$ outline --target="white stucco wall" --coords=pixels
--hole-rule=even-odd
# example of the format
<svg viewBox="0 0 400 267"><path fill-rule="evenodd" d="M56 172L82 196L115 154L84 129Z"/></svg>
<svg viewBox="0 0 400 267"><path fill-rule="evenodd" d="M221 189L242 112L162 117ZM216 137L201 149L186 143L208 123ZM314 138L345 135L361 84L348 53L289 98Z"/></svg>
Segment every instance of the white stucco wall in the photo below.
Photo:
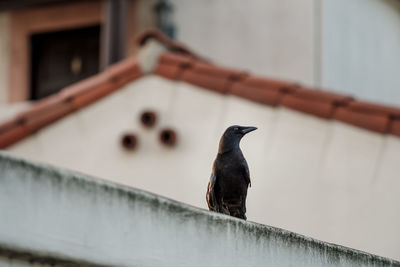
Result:
<svg viewBox="0 0 400 267"><path fill-rule="evenodd" d="M280 227L330 242L341 244L381 255L399 259L400 235L400 211L395 204L400 202L398 174L400 170L397 160L400 156L400 138L382 135L340 123L317 118L283 108L274 108L257 104L232 96L225 96L184 83L175 83L156 76L149 75L134 82L102 100L55 123L8 149L13 154L77 170L123 184L140 188L199 207L206 208L205 193L220 136L225 128L233 124L254 125L260 129L243 138L241 147L249 163L253 187L248 190L248 220ZM176 148L164 148L158 141L159 130L165 126L176 128L180 141ZM127 131L134 131L140 140L138 150L131 152L124 151L119 144L120 136ZM139 122L140 113L147 108L155 110L159 116L159 122L155 129L144 129Z"/></svg>
<svg viewBox="0 0 400 267"><path fill-rule="evenodd" d="M217 62L230 66L248 70L254 73L298 81L310 84L314 83L314 0L288 0L284 1L266 0L256 0L248 1L234 0L230 1L222 0L190 1L180 0L170 0L174 7L173 17L177 32L177 39L183 42L201 54Z"/></svg>
<svg viewBox="0 0 400 267"><path fill-rule="evenodd" d="M14 159L0 153L0 215L0 266L90 266L95 263L99 266L272 266L278 267L297 266L317 267L360 266L399 266L400 263L336 245L321 242L280 229L247 222L228 216L202 210L132 188L120 186L83 175Z"/></svg>
<svg viewBox="0 0 400 267"><path fill-rule="evenodd" d="M8 69L9 41L9 17L8 13L4 13L0 12L0 107L8 102Z"/></svg>
<svg viewBox="0 0 400 267"><path fill-rule="evenodd" d="M400 27L400 1L394 0L324 0L322 7L322 22L323 26L322 37L323 48L322 59L322 83L324 87L353 94L362 98L400 106Z"/></svg>

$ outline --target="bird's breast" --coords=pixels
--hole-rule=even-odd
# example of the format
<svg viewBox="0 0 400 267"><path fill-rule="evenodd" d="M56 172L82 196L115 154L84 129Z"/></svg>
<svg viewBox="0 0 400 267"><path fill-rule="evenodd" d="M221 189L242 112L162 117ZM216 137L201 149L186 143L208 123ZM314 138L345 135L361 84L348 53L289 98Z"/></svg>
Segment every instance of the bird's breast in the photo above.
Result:
<svg viewBox="0 0 400 267"><path fill-rule="evenodd" d="M218 182L222 195L228 196L231 195L235 196L240 195L247 191L248 186L245 179L244 174L245 172L244 158L236 157L229 157L223 158L219 161L219 165L217 169L218 173Z"/></svg>

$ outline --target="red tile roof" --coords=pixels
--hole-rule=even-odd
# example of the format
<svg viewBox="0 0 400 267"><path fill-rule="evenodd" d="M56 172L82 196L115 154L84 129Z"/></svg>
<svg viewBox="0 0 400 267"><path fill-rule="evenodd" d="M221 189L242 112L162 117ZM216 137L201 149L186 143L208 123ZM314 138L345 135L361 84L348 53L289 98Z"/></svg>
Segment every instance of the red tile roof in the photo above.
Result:
<svg viewBox="0 0 400 267"><path fill-rule="evenodd" d="M209 63L199 62L195 59L168 52L161 56L155 73L166 78L174 80L181 80L219 93L236 95L258 103L274 106L282 105L289 108L323 118L328 119L334 119L366 129L381 133L388 133L400 136L400 109L393 107L355 100L352 96L335 93L317 89L304 87L299 84L253 76L246 73L217 66Z"/></svg>
<svg viewBox="0 0 400 267"><path fill-rule="evenodd" d="M100 99L117 90L128 83L142 75L136 60L134 58L130 58L114 65L105 71L75 84L67 87L56 94L52 95L37 102L25 111L17 115L13 118L0 124L0 149L7 147L15 143L55 121Z"/></svg>
<svg viewBox="0 0 400 267"><path fill-rule="evenodd" d="M375 132L400 136L400 109L378 104L359 101L350 96L302 86L296 83L276 80L254 76L244 72L215 65L198 56L182 45L171 40L157 31L151 30L141 35L138 39L139 45L143 45L151 38L156 39L167 47L169 51L161 55L154 73L158 75L172 80L183 81L223 94L232 94L259 103L271 106L282 106L326 119L334 119ZM114 65L102 73L68 87L56 94L39 101L26 111L19 114L14 118L0 124L0 148L4 148L13 144L51 123L75 111L80 109L117 90L125 84L130 82L143 75L135 58L130 58Z"/></svg>

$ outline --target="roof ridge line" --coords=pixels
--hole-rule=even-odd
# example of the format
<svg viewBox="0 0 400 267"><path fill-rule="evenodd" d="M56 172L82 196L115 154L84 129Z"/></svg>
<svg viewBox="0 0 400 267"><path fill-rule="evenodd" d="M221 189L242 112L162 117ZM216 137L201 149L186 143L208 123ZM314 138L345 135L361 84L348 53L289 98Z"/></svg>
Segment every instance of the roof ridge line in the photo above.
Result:
<svg viewBox="0 0 400 267"><path fill-rule="evenodd" d="M185 46L171 39L156 29L151 29L141 34L138 39L138 44L143 47L149 39L154 39L165 46L168 52L158 55L158 63L152 72L169 79L182 81L221 93L235 95L255 102L272 106L282 106L325 119L334 119L355 126L375 132L400 136L400 108L389 106L389 105L357 100L353 96L301 85L297 83L274 79L255 76L246 72L213 64L199 56Z"/></svg>
<svg viewBox="0 0 400 267"><path fill-rule="evenodd" d="M379 133L400 136L400 108L387 105L364 101L360 101L350 95L327 91L316 88L303 86L297 83L274 79L255 76L243 71L217 65L194 58L190 56L172 52L164 52L159 57L158 64L153 73L171 80L181 81L220 93L233 95L244 98L251 101L275 107L282 106L298 111L326 119L334 119L348 124Z"/></svg>
<svg viewBox="0 0 400 267"><path fill-rule="evenodd" d="M44 98L36 102L26 109L18 113L14 116L0 123L0 149L5 148L36 132L46 126L74 112L83 108L108 95L116 91L126 84L144 75L143 74L136 59L137 58L131 57L112 65L102 72L93 76L66 87L57 93Z"/></svg>

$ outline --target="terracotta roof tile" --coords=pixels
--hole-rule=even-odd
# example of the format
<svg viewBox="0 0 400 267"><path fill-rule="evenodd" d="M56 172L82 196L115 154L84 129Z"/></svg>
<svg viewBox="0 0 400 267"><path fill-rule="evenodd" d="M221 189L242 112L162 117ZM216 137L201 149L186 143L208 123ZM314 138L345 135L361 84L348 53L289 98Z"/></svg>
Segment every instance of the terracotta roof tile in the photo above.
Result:
<svg viewBox="0 0 400 267"><path fill-rule="evenodd" d="M394 121L393 121L391 126L390 133L392 134L400 137L400 120L396 120Z"/></svg>
<svg viewBox="0 0 400 267"><path fill-rule="evenodd" d="M273 106L279 105L284 95L285 94L292 93L297 90L298 85L294 83L287 82L258 77L248 75L238 83L234 83L230 89L230 93L235 95L240 96L253 101Z"/></svg>
<svg viewBox="0 0 400 267"><path fill-rule="evenodd" d="M1 124L0 125L0 133L6 132L12 129L17 125L21 123L18 122L20 122L17 118L13 118L9 120L4 122Z"/></svg>
<svg viewBox="0 0 400 267"><path fill-rule="evenodd" d="M290 93L296 91L299 86L298 84L291 82L284 81L265 78L248 75L242 82L244 85L259 88L263 88L273 90L278 90L284 93Z"/></svg>
<svg viewBox="0 0 400 267"><path fill-rule="evenodd" d="M110 66L106 71L106 75L108 75L110 80L118 86L122 86L139 77L143 75L137 62L136 58L132 57L131 57Z"/></svg>
<svg viewBox="0 0 400 267"><path fill-rule="evenodd" d="M30 134L38 130L44 126L51 123L60 118L70 113L74 110L73 106L71 102L68 98L65 98L58 94L56 94L42 100L36 105L26 111L21 113L16 116L21 122L22 120L22 124Z"/></svg>
<svg viewBox="0 0 400 267"><path fill-rule="evenodd" d="M283 95L278 89L271 89L267 87L266 88L262 87L256 87L250 86L242 82L237 82L232 85L229 91L231 94L245 98L259 103L273 106L277 106L280 102Z"/></svg>
<svg viewBox="0 0 400 267"><path fill-rule="evenodd" d="M180 77L182 73L183 69L181 68L177 65L159 64L158 64L154 72L154 73L158 75L166 78L172 80L178 80Z"/></svg>
<svg viewBox="0 0 400 267"><path fill-rule="evenodd" d="M0 134L0 148L4 148L11 145L16 143L24 138L29 135L29 134L25 127L16 124L13 128L9 129L6 131L2 131Z"/></svg>
<svg viewBox="0 0 400 267"><path fill-rule="evenodd" d="M363 128L373 131L381 133L388 133L389 124L390 122L388 116L380 114L373 114L358 112L352 110L347 107L338 107L334 115L334 118L340 121L344 122Z"/></svg>
<svg viewBox="0 0 400 267"><path fill-rule="evenodd" d="M334 110L337 106L343 106L348 104L353 98L349 96L328 92L321 90L312 89L306 88L298 88L290 94L284 97L282 103L284 106L317 116L324 118L330 118L333 116Z"/></svg>
<svg viewBox="0 0 400 267"><path fill-rule="evenodd" d="M204 75L197 72L192 69L189 69L182 74L181 80L182 80L191 84L208 89L221 93L226 93L228 88L229 84L228 80L221 77L208 75Z"/></svg>
<svg viewBox="0 0 400 267"><path fill-rule="evenodd" d="M210 64L202 62L197 61L191 67L186 69L181 76L181 80L185 81L192 84L221 93L227 93L232 85L234 83L243 79L246 75L246 73L226 68L220 67Z"/></svg>
<svg viewBox="0 0 400 267"><path fill-rule="evenodd" d="M246 75L243 71L239 71L228 68L217 66L212 64L199 61L196 61L192 68L193 71L199 74L218 77L224 79L228 79L234 81L236 81L240 79Z"/></svg>
<svg viewBox="0 0 400 267"><path fill-rule="evenodd" d="M192 65L192 59L187 57L170 53L165 53L161 55L159 59L159 63L156 68L154 72L159 75L172 80L175 80L179 79L184 70Z"/></svg>
<svg viewBox="0 0 400 267"><path fill-rule="evenodd" d="M324 118L331 118L333 115L334 107L331 103L322 101L321 102L309 100L309 99L296 96L288 94L283 97L282 104L286 107L290 108L310 114Z"/></svg>
<svg viewBox="0 0 400 267"><path fill-rule="evenodd" d="M348 104L349 102L353 100L353 97L352 97L348 95L344 95L327 91L301 87L297 91L293 93L293 96L301 98L308 101L329 103L335 106L344 106Z"/></svg>
<svg viewBox="0 0 400 267"><path fill-rule="evenodd" d="M247 75L244 72L236 71L232 69L225 68L213 65L200 59L196 59L195 58L167 52L160 55L159 62L154 72L159 75L174 80L182 80L195 85L222 93L226 93L231 84L241 79Z"/></svg>
<svg viewBox="0 0 400 267"><path fill-rule="evenodd" d="M66 98L70 99L75 109L79 109L100 99L117 90L124 85L137 78L143 75L137 63L136 59L132 58L129 58L112 66L105 71L66 88L60 92L60 95Z"/></svg>
<svg viewBox="0 0 400 267"><path fill-rule="evenodd" d="M119 88L109 81L106 82L99 85L95 87L95 90L87 90L73 96L72 98L72 102L73 106L75 109L79 109L84 107L108 95L118 89Z"/></svg>
<svg viewBox="0 0 400 267"><path fill-rule="evenodd" d="M167 64L176 65L183 68L188 67L193 63L193 59L189 58L191 57L184 56L167 52L161 55L159 59L159 64Z"/></svg>
<svg viewBox="0 0 400 267"><path fill-rule="evenodd" d="M103 73L105 72L102 72L102 73L94 75L77 83L71 85L66 87L59 92L60 95L67 97L73 97L84 92L92 90L102 84L108 82L108 76ZM40 101L35 104L37 105L40 104Z"/></svg>
<svg viewBox="0 0 400 267"><path fill-rule="evenodd" d="M349 109L359 112L371 114L379 114L386 115L393 119L400 119L400 109L398 108L393 107L374 103L362 101L354 101L349 104Z"/></svg>
<svg viewBox="0 0 400 267"><path fill-rule="evenodd" d="M17 118L14 118L0 125L0 148L17 142L23 138L28 135L27 129L21 125L23 121Z"/></svg>

